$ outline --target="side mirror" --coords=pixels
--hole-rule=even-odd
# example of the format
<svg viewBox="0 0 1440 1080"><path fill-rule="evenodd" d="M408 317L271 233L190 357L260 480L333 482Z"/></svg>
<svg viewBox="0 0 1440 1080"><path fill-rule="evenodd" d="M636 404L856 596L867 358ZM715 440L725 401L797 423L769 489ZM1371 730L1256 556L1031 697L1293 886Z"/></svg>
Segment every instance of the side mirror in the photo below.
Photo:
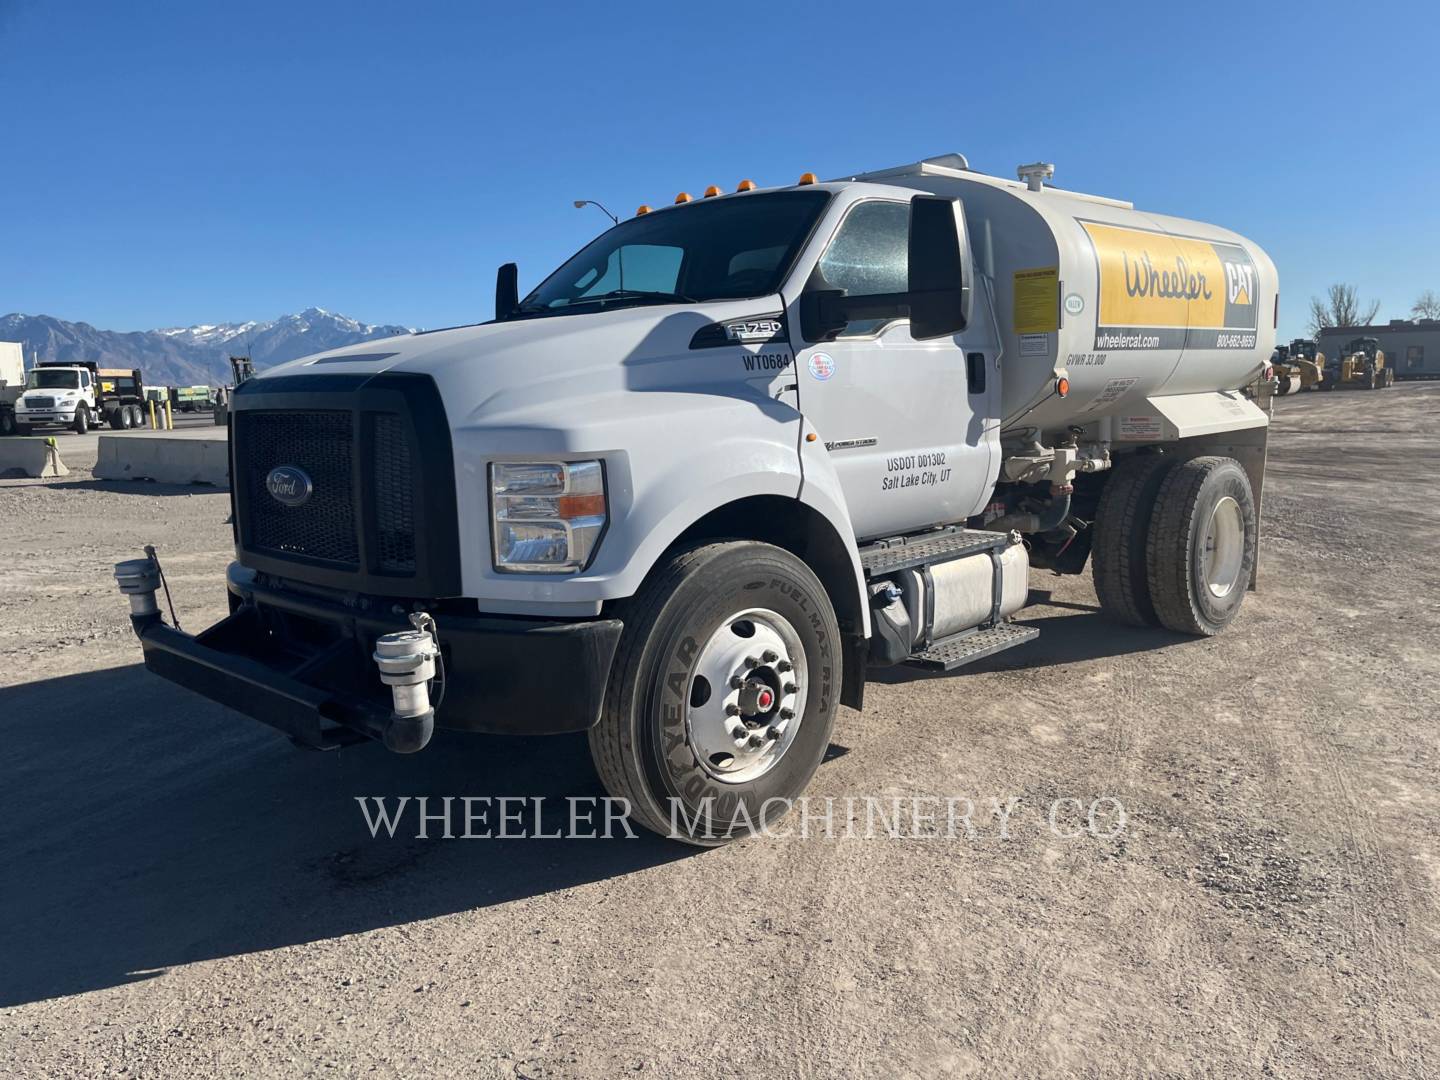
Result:
<svg viewBox="0 0 1440 1080"><path fill-rule="evenodd" d="M799 306L802 338L807 342L818 343L830 341L847 327L849 319L845 304L845 292L837 289L816 289L802 294Z"/></svg>
<svg viewBox="0 0 1440 1080"><path fill-rule="evenodd" d="M495 321L502 321L512 318L515 314L519 304L518 287L518 265L512 262L501 265L497 272L495 299Z"/></svg>
<svg viewBox="0 0 1440 1080"><path fill-rule="evenodd" d="M971 257L963 207L958 199L921 195L911 200L908 276L911 334L916 340L952 335L967 327L971 313Z"/></svg>

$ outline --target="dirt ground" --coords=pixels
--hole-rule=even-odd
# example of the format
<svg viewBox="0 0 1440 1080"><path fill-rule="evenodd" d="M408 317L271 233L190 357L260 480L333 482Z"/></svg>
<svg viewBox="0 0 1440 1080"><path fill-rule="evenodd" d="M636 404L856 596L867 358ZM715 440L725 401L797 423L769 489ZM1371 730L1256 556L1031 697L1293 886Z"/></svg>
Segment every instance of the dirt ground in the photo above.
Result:
<svg viewBox="0 0 1440 1080"><path fill-rule="evenodd" d="M1440 506L1435 499L1440 382L1367 393L1309 394L1277 401L1259 591L1224 636L1202 641L1115 627L1097 612L1089 578L1031 577L1050 600L1024 613L1043 629L1039 641L950 676L892 675L871 684L864 714L845 711L810 796L971 798L975 836L761 838L701 853L654 838L485 840L370 839L354 795L599 795L582 737L535 740L444 736L412 759L367 747L336 754L301 753L270 731L146 674L109 569L148 541L159 544L184 628L196 630L224 613L222 573L230 551L226 496L197 489L94 483L78 443L66 481L1 481L0 726L7 740L0 786L0 1074L19 1076L349 1075L483 1077L1440 1076ZM1127 818L1118 837L1108 802L1093 834L1061 799L1119 799ZM1014 807L1003 832L989 800Z"/></svg>

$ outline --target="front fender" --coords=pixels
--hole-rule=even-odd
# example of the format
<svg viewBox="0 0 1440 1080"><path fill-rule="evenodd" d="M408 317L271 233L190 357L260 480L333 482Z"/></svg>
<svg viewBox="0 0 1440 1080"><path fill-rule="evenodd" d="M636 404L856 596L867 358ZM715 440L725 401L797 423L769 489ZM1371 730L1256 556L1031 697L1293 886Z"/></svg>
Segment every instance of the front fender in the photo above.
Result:
<svg viewBox="0 0 1440 1080"><path fill-rule="evenodd" d="M632 596L664 553L686 530L717 508L754 496L777 496L802 502L825 518L849 550L857 592L863 601L863 585L853 535L836 484L804 483L799 450L806 424L798 412L780 402L717 395L670 393L630 394L611 399L605 408L578 410L574 422L550 429L533 424L502 430L480 424L454 431L464 593L487 611L574 616L598 613L603 602ZM496 571L492 563L488 487L489 462L538 458L601 458L605 461L610 520L592 565L583 573L570 575L507 574Z"/></svg>

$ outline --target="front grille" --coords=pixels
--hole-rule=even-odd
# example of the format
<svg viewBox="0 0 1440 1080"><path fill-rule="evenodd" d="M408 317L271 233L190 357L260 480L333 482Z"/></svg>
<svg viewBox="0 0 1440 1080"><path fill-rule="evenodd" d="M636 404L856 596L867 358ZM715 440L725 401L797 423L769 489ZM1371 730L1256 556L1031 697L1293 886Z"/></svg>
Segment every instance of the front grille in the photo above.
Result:
<svg viewBox="0 0 1440 1080"><path fill-rule="evenodd" d="M312 411L250 412L237 414L237 469L243 472L238 482L245 484L247 517L242 523L242 538L249 548L282 556L298 556L357 571L360 559L356 509L353 503L352 459L354 436L350 411ZM313 486L310 497L299 506L288 506L272 497L265 482L270 472L281 465L302 469L310 478Z"/></svg>
<svg viewBox="0 0 1440 1080"><path fill-rule="evenodd" d="M362 597L447 597L460 595L459 528L450 429L437 386L427 374L386 373L358 375L311 374L255 378L236 391L231 417L232 484L237 554L243 565L276 578ZM295 494L306 487L304 479L287 472L276 474L273 496L266 477L283 465L308 475L311 495L294 506Z"/></svg>
<svg viewBox="0 0 1440 1080"><path fill-rule="evenodd" d="M393 573L414 573L416 566L414 495L414 481L411 452L400 416L378 413L374 418L371 462L374 487L378 558L380 570Z"/></svg>
<svg viewBox="0 0 1440 1080"><path fill-rule="evenodd" d="M27 407L35 409L52 409L55 407L56 399L52 397L26 397L25 402Z"/></svg>

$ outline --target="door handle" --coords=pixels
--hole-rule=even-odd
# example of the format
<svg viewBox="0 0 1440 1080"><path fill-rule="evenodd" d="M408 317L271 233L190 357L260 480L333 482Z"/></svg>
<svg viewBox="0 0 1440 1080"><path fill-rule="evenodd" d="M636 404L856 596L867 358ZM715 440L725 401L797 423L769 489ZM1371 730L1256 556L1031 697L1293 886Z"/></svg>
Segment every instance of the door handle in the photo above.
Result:
<svg viewBox="0 0 1440 1080"><path fill-rule="evenodd" d="M966 355L966 367L968 391L971 395L984 393L986 388L986 371L985 354L981 352L971 352Z"/></svg>

